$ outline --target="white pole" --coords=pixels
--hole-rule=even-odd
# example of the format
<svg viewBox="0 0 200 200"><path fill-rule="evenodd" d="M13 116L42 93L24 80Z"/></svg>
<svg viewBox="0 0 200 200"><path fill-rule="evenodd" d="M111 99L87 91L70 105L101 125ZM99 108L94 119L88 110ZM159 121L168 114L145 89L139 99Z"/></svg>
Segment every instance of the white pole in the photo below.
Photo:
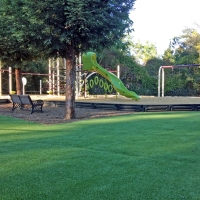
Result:
<svg viewBox="0 0 200 200"><path fill-rule="evenodd" d="M80 71L81 67L81 53L79 53L79 54L76 58L76 87L75 85L76 89L76 100L79 96L81 87L81 80L80 82L81 78L81 69Z"/></svg>
<svg viewBox="0 0 200 200"><path fill-rule="evenodd" d="M12 89L12 69L13 68L9 67L9 93L11 93Z"/></svg>
<svg viewBox="0 0 200 200"><path fill-rule="evenodd" d="M51 71L51 59L49 59L49 91L53 90L52 89L52 84Z"/></svg>
<svg viewBox="0 0 200 200"><path fill-rule="evenodd" d="M23 95L25 95L25 85L23 83Z"/></svg>
<svg viewBox="0 0 200 200"><path fill-rule="evenodd" d="M158 72L158 97L160 97L160 80L162 67L161 65Z"/></svg>
<svg viewBox="0 0 200 200"><path fill-rule="evenodd" d="M42 95L42 80L40 80L40 95Z"/></svg>
<svg viewBox="0 0 200 200"><path fill-rule="evenodd" d="M117 65L117 76L119 80L120 78L120 65ZM116 99L118 94L119 96L119 92L116 93Z"/></svg>
<svg viewBox="0 0 200 200"><path fill-rule="evenodd" d="M78 61L79 65L78 70L79 68L78 77L78 93L80 96L81 90L81 68L82 70L81 64L82 60L81 57L82 59L81 55L81 51L79 54L79 60L78 58L79 62Z"/></svg>
<svg viewBox="0 0 200 200"><path fill-rule="evenodd" d="M27 79L24 77L22 77L23 90L23 95L25 95L25 86L27 83Z"/></svg>
<svg viewBox="0 0 200 200"><path fill-rule="evenodd" d="M2 94L2 70L1 72L2 68L1 61L0 59L0 97Z"/></svg>
<svg viewBox="0 0 200 200"><path fill-rule="evenodd" d="M55 93L55 72L53 70L53 78L52 76L53 80L52 79L53 86L53 96Z"/></svg>
<svg viewBox="0 0 200 200"><path fill-rule="evenodd" d="M164 97L164 79L165 73L164 72L164 68L162 68L162 97Z"/></svg>
<svg viewBox="0 0 200 200"><path fill-rule="evenodd" d="M60 96L60 65L59 58L57 58L57 95Z"/></svg>
<svg viewBox="0 0 200 200"><path fill-rule="evenodd" d="M120 80L120 66L118 64L117 69L117 76Z"/></svg>

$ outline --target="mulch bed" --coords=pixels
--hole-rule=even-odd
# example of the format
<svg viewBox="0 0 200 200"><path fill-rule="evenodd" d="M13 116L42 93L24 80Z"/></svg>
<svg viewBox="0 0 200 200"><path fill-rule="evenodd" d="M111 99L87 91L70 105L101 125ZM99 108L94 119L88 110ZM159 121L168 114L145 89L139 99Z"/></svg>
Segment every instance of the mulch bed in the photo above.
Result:
<svg viewBox="0 0 200 200"><path fill-rule="evenodd" d="M6 116L10 116L16 118L24 119L24 120L45 124L46 124L69 123L85 119L100 118L109 116L113 116L127 114L133 113L133 111L126 111L106 110L98 109L80 108L76 108L75 111L76 119L69 120L65 120L65 107L54 107L44 106L43 109L43 113L39 112L34 112L32 115L30 108L26 108L22 110L20 109L16 109L12 112L12 103L7 103L9 104L0 104L0 115Z"/></svg>
<svg viewBox="0 0 200 200"><path fill-rule="evenodd" d="M100 118L110 116L122 115L127 114L134 113L134 111L129 111L119 110L121 111L113 110L94 109L86 108L77 108L75 109L76 119L70 120L65 120L65 107L60 107L44 105L43 109L43 113L37 112L32 113L34 114L30 114L30 109L20 110L22 109L16 109L12 112L12 103L7 103L9 104L0 104L0 115L9 116L26 120L43 124L47 124L68 123L73 122L85 119ZM200 97L163 97L165 98L159 97L143 97L138 101L134 101L134 105L135 104L139 104L143 105L148 104L154 105L152 104L160 104L158 105L167 104L200 104ZM122 102L126 102L127 104L131 103L132 105L133 101L130 99L124 98L122 97L117 99L117 101L115 97L105 99L105 97L101 97L103 98L91 99L83 99L83 101L89 102L93 101L94 102L118 102L118 103Z"/></svg>

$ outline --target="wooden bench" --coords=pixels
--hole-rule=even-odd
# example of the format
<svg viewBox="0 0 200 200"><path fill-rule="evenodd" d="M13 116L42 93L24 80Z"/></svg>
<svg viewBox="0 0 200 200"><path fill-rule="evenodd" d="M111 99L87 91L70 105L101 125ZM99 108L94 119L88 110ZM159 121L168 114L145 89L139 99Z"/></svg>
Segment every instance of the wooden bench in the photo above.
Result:
<svg viewBox="0 0 200 200"><path fill-rule="evenodd" d="M30 105L31 107L31 114L37 110L37 108L40 108L40 111L43 112L42 110L44 102L42 101L44 100L38 100L32 101L30 96L28 95L22 95L10 94L11 99L13 104L12 111L17 108L22 108L20 109L24 108L25 105Z"/></svg>

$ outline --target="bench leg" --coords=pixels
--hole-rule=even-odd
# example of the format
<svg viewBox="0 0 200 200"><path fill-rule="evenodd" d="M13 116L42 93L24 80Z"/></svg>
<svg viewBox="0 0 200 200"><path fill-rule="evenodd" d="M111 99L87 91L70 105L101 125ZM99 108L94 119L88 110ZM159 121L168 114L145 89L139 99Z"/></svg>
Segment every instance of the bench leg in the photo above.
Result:
<svg viewBox="0 0 200 200"><path fill-rule="evenodd" d="M22 105L18 103L13 103L12 111L17 108L22 108Z"/></svg>
<svg viewBox="0 0 200 200"><path fill-rule="evenodd" d="M42 107L43 109L43 105L41 105L41 112L43 112Z"/></svg>
<svg viewBox="0 0 200 200"><path fill-rule="evenodd" d="M34 111L34 106L32 106L31 113L31 115Z"/></svg>
<svg viewBox="0 0 200 200"><path fill-rule="evenodd" d="M35 111L36 111L36 108L40 106L40 111L43 112L42 109L43 105L32 105L31 114Z"/></svg>

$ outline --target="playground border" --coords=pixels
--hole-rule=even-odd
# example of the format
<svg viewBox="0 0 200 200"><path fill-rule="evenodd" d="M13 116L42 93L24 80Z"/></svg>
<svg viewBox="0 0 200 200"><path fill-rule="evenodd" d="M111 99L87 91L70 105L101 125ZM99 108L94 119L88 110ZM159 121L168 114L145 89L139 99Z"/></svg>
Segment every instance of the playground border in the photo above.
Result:
<svg viewBox="0 0 200 200"><path fill-rule="evenodd" d="M130 99L120 96L116 97L115 95L111 96L106 96L102 95L102 96L83 98L76 99L76 107L79 108L97 109L122 111L123 110L137 112L154 112L175 111L200 111L200 97L143 97L138 101L134 101ZM41 98L44 102L44 106L48 106L53 107L51 106L64 107L65 105L65 98L64 96L42 95L44 96L36 95L31 95L31 99L36 99ZM0 97L0 103L8 103L9 101L9 97L5 98Z"/></svg>

